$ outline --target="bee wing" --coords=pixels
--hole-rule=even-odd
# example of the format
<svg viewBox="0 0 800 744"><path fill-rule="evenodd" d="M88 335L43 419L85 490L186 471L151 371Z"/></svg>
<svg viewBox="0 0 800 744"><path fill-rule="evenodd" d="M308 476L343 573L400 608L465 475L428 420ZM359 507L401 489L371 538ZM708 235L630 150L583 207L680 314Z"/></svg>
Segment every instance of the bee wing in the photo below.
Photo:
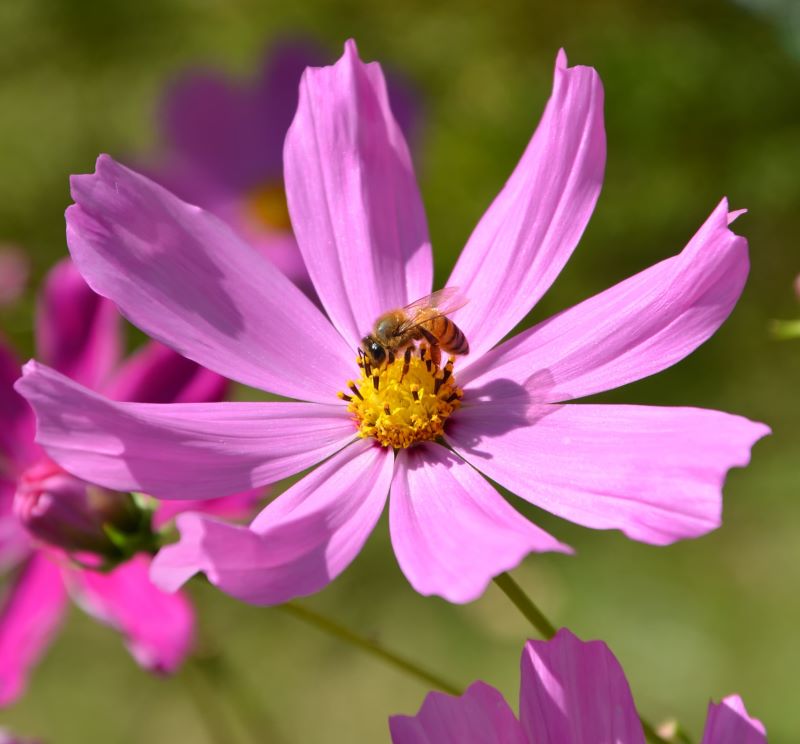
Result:
<svg viewBox="0 0 800 744"><path fill-rule="evenodd" d="M436 317L450 314L462 307L469 301L467 297L463 295L457 287L446 287L417 300L402 308L407 318L397 327L397 335L401 335L417 325Z"/></svg>
<svg viewBox="0 0 800 744"><path fill-rule="evenodd" d="M426 313L426 317L431 317L450 314L462 307L469 301L460 291L458 287L446 287L411 303L402 309L411 320L422 312L432 310L436 312L430 314Z"/></svg>

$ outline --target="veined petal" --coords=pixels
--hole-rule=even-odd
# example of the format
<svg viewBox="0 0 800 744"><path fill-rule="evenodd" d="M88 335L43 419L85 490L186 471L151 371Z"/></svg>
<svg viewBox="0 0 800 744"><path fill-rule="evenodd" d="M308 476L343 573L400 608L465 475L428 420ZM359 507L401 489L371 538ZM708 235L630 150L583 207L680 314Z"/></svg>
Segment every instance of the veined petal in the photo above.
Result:
<svg viewBox="0 0 800 744"><path fill-rule="evenodd" d="M40 553L34 553L12 585L8 589L0 614L0 706L8 705L22 695L27 685L28 674L45 650L60 623L66 603L66 595L60 569Z"/></svg>
<svg viewBox="0 0 800 744"><path fill-rule="evenodd" d="M333 322L350 344L356 346L380 314L415 300L432 292L432 258L425 216L405 139L391 112L382 70L377 63L362 64L353 41L348 41L342 58L334 66L307 69L301 81L299 108L287 136L284 152L287 199L295 234L316 291Z"/></svg>
<svg viewBox="0 0 800 744"><path fill-rule="evenodd" d="M570 549L517 513L487 481L467 463L438 444L424 443L399 452L393 480L390 504L390 527L393 546L402 570L416 591L424 595L436 594L452 602L464 603L477 599L493 577L516 566L530 552L559 551L570 553Z"/></svg>
<svg viewBox="0 0 800 744"><path fill-rule="evenodd" d="M342 448L356 433L346 411L342 406L299 403L219 403L153 404L112 402L36 362L28 362L17 388L33 407L37 416L37 440L54 460L72 474L99 485L122 491L140 491L164 499L204 499L227 495L274 482L309 467Z"/></svg>
<svg viewBox="0 0 800 744"><path fill-rule="evenodd" d="M705 409L607 405L533 405L522 396L463 407L450 421L447 436L455 451L487 476L533 504L580 525L601 529L618 528L632 539L659 545L704 534L718 527L721 520L722 488L728 469L748 465L752 444L770 432L767 426L733 415Z"/></svg>
<svg viewBox="0 0 800 744"><path fill-rule="evenodd" d="M393 466L393 452L366 440L351 445L316 469L267 506L248 528L229 524L197 514L187 513L176 518L181 537L179 542L161 550L154 560L151 574L155 582L167 590L175 590L197 572L205 573L210 582L228 594L251 604L272 605L319 591L343 571L353 560L372 531L382 511L389 488Z"/></svg>
<svg viewBox="0 0 800 744"><path fill-rule="evenodd" d="M528 741L541 744L645 744L644 734L624 672L606 644L600 641L582 642L566 629L561 629L550 641L528 641L523 652L521 667L520 717Z"/></svg>
<svg viewBox="0 0 800 744"><path fill-rule="evenodd" d="M707 719L701 744L766 744L767 740L765 727L759 720L749 716L740 695L732 695L725 698L718 704L713 703L709 704Z"/></svg>
<svg viewBox="0 0 800 744"><path fill-rule="evenodd" d="M513 712L503 697L495 688L479 681L474 683L458 698L438 692L429 693L416 716L393 716L388 720L393 744L529 744Z"/></svg>
<svg viewBox="0 0 800 744"><path fill-rule="evenodd" d="M605 165L606 147L603 117L603 88L595 69L581 66L569 67L563 49L556 60L553 90L541 120L517 167L472 234L449 279L448 285L458 286L471 301L456 315L456 320L469 339L472 359L477 359L508 333L528 312L549 288L571 255L589 220L600 192Z"/></svg>
<svg viewBox="0 0 800 744"><path fill-rule="evenodd" d="M53 267L47 275L37 304L36 325L37 354L43 361L69 377L91 388L96 388L105 380L119 360L122 352L121 319L113 304L90 289L70 259L64 259Z"/></svg>
<svg viewBox="0 0 800 744"><path fill-rule="evenodd" d="M112 399L126 401L156 403L212 402L222 400L228 387L228 380L210 371L157 342L149 342L127 358L104 387L102 392Z"/></svg>
<svg viewBox="0 0 800 744"><path fill-rule="evenodd" d="M224 376L286 397L329 402L351 372L354 350L349 348L311 301L279 271L238 238L230 228L210 213L185 203L150 180L114 162L108 155L99 157L95 174L72 177L72 194L76 204L67 209L67 239L75 263L93 290L112 299L129 319L147 333L187 357Z"/></svg>
<svg viewBox="0 0 800 744"><path fill-rule="evenodd" d="M150 672L171 673L177 670L191 649L194 632L194 613L188 600L182 595L163 592L151 582L148 575L150 559L141 555L121 565L108 574L92 571L72 571L72 580L75 597L83 609L98 620L116 629L125 636L127 646L137 663Z"/></svg>
<svg viewBox="0 0 800 744"><path fill-rule="evenodd" d="M496 348L459 376L460 383L478 387L494 379L511 380L526 387L544 400L554 402L577 398L617 387L648 376L671 366L689 354L713 334L730 314L743 289L749 269L746 240L730 231L727 201L723 200L680 254L665 260L518 335Z"/></svg>

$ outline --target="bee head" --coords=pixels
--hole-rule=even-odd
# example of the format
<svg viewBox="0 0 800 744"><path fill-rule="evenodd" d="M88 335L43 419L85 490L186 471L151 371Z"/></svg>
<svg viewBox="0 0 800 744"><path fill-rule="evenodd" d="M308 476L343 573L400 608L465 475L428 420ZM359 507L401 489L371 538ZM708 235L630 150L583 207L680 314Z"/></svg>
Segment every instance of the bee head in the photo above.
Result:
<svg viewBox="0 0 800 744"><path fill-rule="evenodd" d="M372 363L379 366L386 360L386 351L383 345L378 342L373 336L367 336L362 339L362 346L365 353Z"/></svg>

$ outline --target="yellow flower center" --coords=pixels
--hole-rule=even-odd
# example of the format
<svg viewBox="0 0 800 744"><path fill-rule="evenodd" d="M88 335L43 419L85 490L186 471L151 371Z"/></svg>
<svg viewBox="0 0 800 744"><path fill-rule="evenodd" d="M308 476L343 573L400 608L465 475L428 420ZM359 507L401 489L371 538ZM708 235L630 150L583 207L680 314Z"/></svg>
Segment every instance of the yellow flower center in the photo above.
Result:
<svg viewBox="0 0 800 744"><path fill-rule="evenodd" d="M272 182L253 189L246 197L245 207L247 216L259 227L277 231L291 231L291 225L284 188L281 182Z"/></svg>
<svg viewBox="0 0 800 744"><path fill-rule="evenodd" d="M361 357L358 362L361 374L358 381L348 381L349 393L340 392L338 396L348 402L348 409L354 416L360 438L373 437L386 447L406 448L419 441L434 440L443 435L445 421L459 407L463 392L456 384L453 375L454 357L450 356L443 368L433 361L429 349L424 345L417 349L408 349L406 353L379 367L372 366L367 358Z"/></svg>

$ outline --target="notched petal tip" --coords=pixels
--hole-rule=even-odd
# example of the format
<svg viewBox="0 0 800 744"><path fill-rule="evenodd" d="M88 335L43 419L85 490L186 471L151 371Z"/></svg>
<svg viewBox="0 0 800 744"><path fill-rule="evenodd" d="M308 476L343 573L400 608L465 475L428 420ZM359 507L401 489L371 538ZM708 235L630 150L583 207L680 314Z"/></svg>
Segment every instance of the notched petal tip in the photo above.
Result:
<svg viewBox="0 0 800 744"><path fill-rule="evenodd" d="M202 542L205 531L203 521L207 518L198 513L189 512L176 516L175 524L179 532L179 540L162 548L152 560L149 571L150 581L164 592L175 593L187 582L198 573L205 573L205 564L202 554Z"/></svg>

